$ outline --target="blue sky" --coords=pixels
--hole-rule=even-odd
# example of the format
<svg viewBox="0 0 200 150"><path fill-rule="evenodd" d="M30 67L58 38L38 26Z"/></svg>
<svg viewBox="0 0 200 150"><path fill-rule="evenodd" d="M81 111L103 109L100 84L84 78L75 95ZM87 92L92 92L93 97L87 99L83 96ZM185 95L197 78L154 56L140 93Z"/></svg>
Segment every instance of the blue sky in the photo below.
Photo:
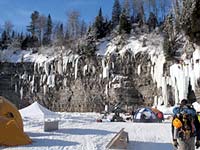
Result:
<svg viewBox="0 0 200 150"><path fill-rule="evenodd" d="M97 14L100 7L102 7L104 17L105 16L111 17L111 14L114 0L0 0L0 23L1 27L4 23L4 22L8 20L12 22L17 30L20 31L25 30L27 25L29 25L30 21L30 16L33 11L36 10L40 12L40 14L48 15L50 13L53 20L56 21L60 21L64 23L65 24L67 20L66 13L69 11L73 10L77 10L80 12L81 18L82 18L88 23L92 22Z"/></svg>

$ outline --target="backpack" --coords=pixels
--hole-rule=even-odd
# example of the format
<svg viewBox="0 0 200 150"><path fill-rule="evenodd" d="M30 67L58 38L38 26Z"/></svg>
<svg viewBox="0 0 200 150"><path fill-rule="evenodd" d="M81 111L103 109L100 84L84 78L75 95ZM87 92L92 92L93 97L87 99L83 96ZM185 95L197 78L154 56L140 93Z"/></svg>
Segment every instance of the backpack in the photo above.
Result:
<svg viewBox="0 0 200 150"><path fill-rule="evenodd" d="M186 140L190 138L190 137L195 135L195 131L194 118L196 114L196 111L191 107L177 107L173 109L174 117L174 118L172 122L172 124L176 130L177 134L177 137L181 138L182 140Z"/></svg>

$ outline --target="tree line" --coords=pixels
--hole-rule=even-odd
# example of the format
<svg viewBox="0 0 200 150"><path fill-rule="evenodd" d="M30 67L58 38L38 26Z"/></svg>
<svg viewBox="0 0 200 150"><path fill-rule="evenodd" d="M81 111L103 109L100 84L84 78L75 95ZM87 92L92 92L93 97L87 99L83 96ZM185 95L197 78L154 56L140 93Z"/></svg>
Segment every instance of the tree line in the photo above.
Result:
<svg viewBox="0 0 200 150"><path fill-rule="evenodd" d="M27 33L19 33L13 29L14 26L10 20L5 22L1 31L0 44L0 49L6 49L10 47L18 48L22 49L37 48L43 46L65 46L71 49L76 49L77 52L81 53L85 53L94 54L93 50L95 49L95 41L110 35L113 33L122 34L129 34L133 31L136 26L140 28L147 27L148 32L152 31L158 26L162 24L166 17L168 13L171 3L166 0L114 0L111 18L105 17L101 8L100 7L98 13L95 18L94 22L88 25L85 21L81 19L80 13L77 11L72 11L67 14L67 23L57 22L53 21L50 14L46 16L37 11L32 12L30 16L30 22L27 26ZM81 42L82 39L85 43Z"/></svg>

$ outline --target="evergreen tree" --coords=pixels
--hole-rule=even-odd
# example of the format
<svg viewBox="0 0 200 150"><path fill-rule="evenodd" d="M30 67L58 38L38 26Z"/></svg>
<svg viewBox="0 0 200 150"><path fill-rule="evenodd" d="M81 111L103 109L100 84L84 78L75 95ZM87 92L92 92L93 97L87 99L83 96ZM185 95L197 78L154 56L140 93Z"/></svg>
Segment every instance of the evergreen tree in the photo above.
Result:
<svg viewBox="0 0 200 150"><path fill-rule="evenodd" d="M154 13L151 12L149 16L149 18L147 22L149 27L149 30L150 32L155 29L158 24L157 18Z"/></svg>
<svg viewBox="0 0 200 150"><path fill-rule="evenodd" d="M95 37L91 34L89 32L89 34L84 41L80 46L79 49L81 50L79 50L81 55L86 55L88 57L93 57L96 53L97 48L96 47L96 42Z"/></svg>
<svg viewBox="0 0 200 150"><path fill-rule="evenodd" d="M169 39L169 35L167 34L165 34L164 37L163 47L164 53L166 60L172 60L174 55L174 53L172 43Z"/></svg>
<svg viewBox="0 0 200 150"><path fill-rule="evenodd" d="M31 21L29 26L27 26L27 31L30 32L31 32L32 36L36 36L37 26L39 16L39 12L38 11L34 11L31 15Z"/></svg>
<svg viewBox="0 0 200 150"><path fill-rule="evenodd" d="M136 21L139 25L139 27L142 27L145 23L145 17L144 8L142 4L140 7L140 9L136 17Z"/></svg>
<svg viewBox="0 0 200 150"><path fill-rule="evenodd" d="M31 15L31 21L29 26L27 26L27 31L31 33L32 37L29 38L31 39L24 39L28 42L27 47L27 48L30 47L38 47L40 45L38 39L37 34L36 34L39 30L38 24L39 22L39 16L40 16L38 11L34 11Z"/></svg>
<svg viewBox="0 0 200 150"><path fill-rule="evenodd" d="M5 30L4 30L1 36L1 45L2 49L7 49L9 44L10 38L9 40L9 36Z"/></svg>
<svg viewBox="0 0 200 150"><path fill-rule="evenodd" d="M179 18L180 18L180 23L177 23L177 21L176 22L176 24L180 24L180 27L184 30L185 34L189 37L190 40L200 45L200 12L200 1L198 0L182 0L182 8L181 10L180 8L176 11L179 12L176 17ZM181 13L178 11L182 10L182 12ZM181 4L179 4L180 5L181 7ZM180 16L178 15L181 14ZM179 20L177 19L175 20Z"/></svg>
<svg viewBox="0 0 200 150"><path fill-rule="evenodd" d="M126 11L127 10L123 9L122 13L121 13L119 25L120 25L119 28L119 32L120 34L125 33L129 34L131 31L131 25L130 18L126 15Z"/></svg>
<svg viewBox="0 0 200 150"><path fill-rule="evenodd" d="M31 38L28 34L28 37L27 35L23 41L22 41L21 45L21 49L24 50L25 50L29 47L32 47L30 46L31 40L30 42Z"/></svg>
<svg viewBox="0 0 200 150"><path fill-rule="evenodd" d="M121 7L119 1L120 0L115 0L112 11L112 25L114 29L117 25L119 25L120 16L121 12Z"/></svg>
<svg viewBox="0 0 200 150"><path fill-rule="evenodd" d="M62 24L58 24L56 27L56 42L55 40L56 45L61 46L63 45L64 41L64 37L63 24L61 23Z"/></svg>
<svg viewBox="0 0 200 150"><path fill-rule="evenodd" d="M123 8L127 17L130 17L130 1L128 0L124 0Z"/></svg>
<svg viewBox="0 0 200 150"><path fill-rule="evenodd" d="M100 7L99 12L98 17L97 15L93 26L95 34L95 37L98 39L105 37L106 33L105 32L104 19L102 15L102 10Z"/></svg>
<svg viewBox="0 0 200 150"><path fill-rule="evenodd" d="M50 14L49 14L47 19L46 30L44 34L43 43L44 45L48 45L51 44L51 40L52 30L52 20Z"/></svg>
<svg viewBox="0 0 200 150"><path fill-rule="evenodd" d="M15 31L12 31L11 39L12 37L12 39L16 37L16 35Z"/></svg>

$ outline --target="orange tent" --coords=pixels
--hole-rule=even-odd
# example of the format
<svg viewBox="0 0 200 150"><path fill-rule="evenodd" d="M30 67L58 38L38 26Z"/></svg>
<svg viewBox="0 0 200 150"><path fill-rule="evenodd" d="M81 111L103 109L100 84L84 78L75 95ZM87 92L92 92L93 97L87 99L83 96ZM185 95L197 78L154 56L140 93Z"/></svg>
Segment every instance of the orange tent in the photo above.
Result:
<svg viewBox="0 0 200 150"><path fill-rule="evenodd" d="M20 114L16 107L10 102L6 99L2 97L0 97L0 136L0 147L1 145L8 146L14 146L30 144L32 142L30 138L23 132L23 122Z"/></svg>

